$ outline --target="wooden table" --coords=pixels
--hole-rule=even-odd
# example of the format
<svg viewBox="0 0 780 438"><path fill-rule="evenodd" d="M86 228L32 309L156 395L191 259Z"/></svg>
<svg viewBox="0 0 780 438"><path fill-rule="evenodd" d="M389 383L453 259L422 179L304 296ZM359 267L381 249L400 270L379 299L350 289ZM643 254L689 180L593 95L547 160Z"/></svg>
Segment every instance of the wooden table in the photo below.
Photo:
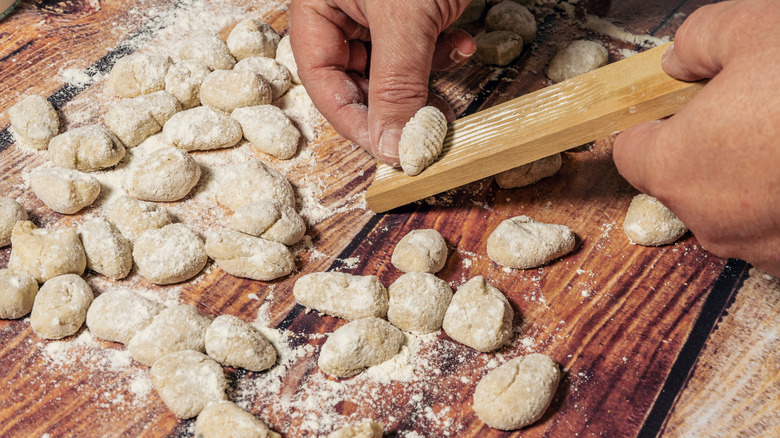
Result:
<svg viewBox="0 0 780 438"><path fill-rule="evenodd" d="M305 244L297 245L297 274L270 283L233 278L212 264L191 282L165 287L152 285L133 272L129 278L115 283L91 272L84 276L97 292L126 287L166 303L185 302L210 315L233 314L267 329L281 350L279 364L263 374L228 368L229 397L287 436L315 436L368 418L385 424L388 437L436 436L780 436L778 336L780 283L735 260L725 261L706 253L692 235L661 249L631 246L621 230L622 219L635 190L618 175L611 158L611 138L600 140L584 151L565 153L559 174L524 189L501 190L489 179L377 216L367 210L361 198L376 169L371 158L318 120L314 136L291 161L282 162L265 157L244 145L233 151L193 154L203 164L229 166L228 154L252 154L284 172L296 188L309 227ZM115 99L105 90L103 77L118 58L135 50L175 55L184 34L203 29L219 31L224 38L235 23L248 16L265 20L283 35L288 27L287 1L155 0L103 2L25 0L0 26L0 195L17 198L40 227L75 227L87 217L103 215L108 195L80 214L65 217L49 210L27 189L23 175L48 160L45 154L20 149L10 140L6 110L27 93L47 96L60 111L66 129L98 121ZM451 252L446 266L438 275L455 287L480 274L508 295L517 315L512 343L494 354L481 354L456 343L444 334L410 337L406 369L377 371L341 381L325 378L316 368L317 352L329 333L345 321L307 311L293 301L292 286L301 274L328 270L377 275L388 286L401 274L388 262L394 246L410 229L437 228L447 240ZM95 340L86 329L63 341L44 341L32 332L28 318L0 324L0 436L152 436L193 434L193 421L178 421L150 388L148 369L131 359L122 345ZM583 17L552 1L540 1L536 12L541 24L537 42L508 69L470 63L457 73L433 75L432 86L463 116L547 85L544 70L557 45L581 37L603 41L613 61L652 45L656 38L670 37L688 14L708 1L698 0L624 1L613 4L606 17L621 33L585 25ZM483 373L507 360L531 352L549 353L565 369L564 377L550 409L538 423L514 434L490 429L473 414L470 396ZM576 232L579 243L575 252L543 268L524 271L504 270L485 256L487 234L501 221L521 213L545 222L566 224ZM166 205L178 218L200 232L226 224L227 212L212 201L207 172L195 195L180 203ZM11 248L0 249L0 267L6 267Z"/></svg>

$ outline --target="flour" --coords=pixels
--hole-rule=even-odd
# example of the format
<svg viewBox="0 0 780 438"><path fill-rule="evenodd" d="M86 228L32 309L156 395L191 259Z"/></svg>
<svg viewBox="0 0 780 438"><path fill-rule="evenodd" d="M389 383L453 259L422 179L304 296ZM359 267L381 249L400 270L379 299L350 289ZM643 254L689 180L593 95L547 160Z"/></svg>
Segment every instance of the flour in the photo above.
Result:
<svg viewBox="0 0 780 438"><path fill-rule="evenodd" d="M670 36L665 36L660 38L649 35L636 35L622 29L606 19L592 15L587 15L585 23L585 27L595 32L623 41L645 47L654 47L662 45L671 41Z"/></svg>

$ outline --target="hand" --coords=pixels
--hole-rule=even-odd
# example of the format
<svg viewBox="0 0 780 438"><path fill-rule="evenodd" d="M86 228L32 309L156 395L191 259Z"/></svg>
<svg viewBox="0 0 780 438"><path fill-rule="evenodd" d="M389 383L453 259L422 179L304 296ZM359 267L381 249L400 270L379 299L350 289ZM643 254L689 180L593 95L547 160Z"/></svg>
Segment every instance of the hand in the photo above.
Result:
<svg viewBox="0 0 780 438"><path fill-rule="evenodd" d="M674 212L691 230L703 246L716 255L743 259L769 274L780 276L780 85L780 2L773 0L736 0L701 7L686 20L676 34L674 46L664 56L663 69L677 79L689 81L713 78L681 111L669 119L637 125L618 136L614 146L614 159L620 173L636 188L657 198Z"/></svg>
<svg viewBox="0 0 780 438"><path fill-rule="evenodd" d="M339 133L366 149L387 164L398 166L398 143L403 125L429 100L428 83L431 69L446 70L460 68L477 49L473 38L462 30L441 33L459 17L470 0L293 0L291 7L291 42L302 81L314 103ZM455 117L445 102L445 113L450 120Z"/></svg>

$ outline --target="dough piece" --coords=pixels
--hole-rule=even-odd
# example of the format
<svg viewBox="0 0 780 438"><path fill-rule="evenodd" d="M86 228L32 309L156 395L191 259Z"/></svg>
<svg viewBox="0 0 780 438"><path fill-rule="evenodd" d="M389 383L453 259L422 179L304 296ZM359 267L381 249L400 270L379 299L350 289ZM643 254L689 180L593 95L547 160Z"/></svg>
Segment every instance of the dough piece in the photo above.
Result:
<svg viewBox="0 0 780 438"><path fill-rule="evenodd" d="M301 135L299 131L281 109L271 105L263 105L235 109L230 116L238 121L245 137L259 150L280 159L288 159L294 156L297 151Z"/></svg>
<svg viewBox="0 0 780 438"><path fill-rule="evenodd" d="M558 172L562 165L561 153L552 155L495 175L495 180L500 187L506 189L523 187L534 183L542 179L552 176Z"/></svg>
<svg viewBox="0 0 780 438"><path fill-rule="evenodd" d="M92 218L83 223L78 229L78 233L84 248L87 260L87 268L113 279L118 280L127 276L131 270L133 262L132 255L132 243L124 237L116 227L104 218Z"/></svg>
<svg viewBox="0 0 780 438"><path fill-rule="evenodd" d="M368 421L358 425L347 426L336 431L328 435L327 438L382 438L384 430L382 423Z"/></svg>
<svg viewBox="0 0 780 438"><path fill-rule="evenodd" d="M498 31L510 31L520 36L524 44L528 45L535 40L537 29L536 19L527 7L512 1L504 1L490 8L487 13L485 19L486 28L489 32Z"/></svg>
<svg viewBox="0 0 780 438"><path fill-rule="evenodd" d="M53 164L58 167L73 169L85 172L90 172L111 167L119 163L125 155L126 150L118 138L103 125L88 125L68 131L53 138L50 142L48 151Z"/></svg>
<svg viewBox="0 0 780 438"><path fill-rule="evenodd" d="M331 334L323 345L318 360L318 366L323 373L336 377L350 377L371 366L380 364L396 355L400 350L405 340L403 333L385 320L374 317L368 317L350 322L341 327Z"/></svg>
<svg viewBox="0 0 780 438"><path fill-rule="evenodd" d="M608 58L608 51L600 44L594 41L580 40L574 41L564 48L557 51L551 60L547 72L547 76L553 81L557 83L594 70L607 64Z"/></svg>
<svg viewBox="0 0 780 438"><path fill-rule="evenodd" d="M87 311L94 297L91 287L79 276L74 274L66 274L47 280L41 287L35 299L30 318L30 323L34 332L45 339L58 339L75 334L84 323Z"/></svg>
<svg viewBox="0 0 780 438"><path fill-rule="evenodd" d="M486 374L479 382L474 393L473 408L478 417L492 428L503 430L513 430L522 428L535 422L543 416L554 396L561 376L559 368L553 359L543 354L535 353L513 359Z"/></svg>
<svg viewBox="0 0 780 438"><path fill-rule="evenodd" d="M391 263L398 269L404 272L422 272L435 273L441 270L445 266L448 252L446 242L439 232L434 229L422 229L418 230L412 230L399 241L394 250L391 259Z"/></svg>
<svg viewBox="0 0 780 438"><path fill-rule="evenodd" d="M505 66L509 64L521 55L523 48L523 39L518 35L509 31L494 31L496 32L481 33L476 36L477 50L474 55L474 59L481 63L501 66Z"/></svg>
<svg viewBox="0 0 780 438"><path fill-rule="evenodd" d="M151 202L147 202L124 196L115 200L109 208L108 214L110 219L125 237L134 242L140 235L149 230L159 229L173 222L167 210L162 206Z"/></svg>
<svg viewBox="0 0 780 438"><path fill-rule="evenodd" d="M281 38L269 24L252 19L244 19L233 28L227 39L227 45L232 55L239 61L251 57L261 57L274 58Z"/></svg>
<svg viewBox="0 0 780 438"><path fill-rule="evenodd" d="M59 117L52 105L43 96L31 95L11 107L8 111L11 126L16 142L20 145L29 148L43 150L47 148L51 138L57 135L59 131Z"/></svg>
<svg viewBox="0 0 780 438"><path fill-rule="evenodd" d="M350 320L372 317L384 318L387 314L388 304L388 294L386 289L381 283L378 277L372 275L360 276L339 272L322 272L303 275L297 279L292 290L297 302L306 307L338 317Z"/></svg>
<svg viewBox="0 0 780 438"><path fill-rule="evenodd" d="M25 272L21 272L15 273L8 269L0 269L0 319L18 319L30 313L36 296L38 292L38 285L34 278Z"/></svg>
<svg viewBox="0 0 780 438"><path fill-rule="evenodd" d="M427 106L420 109L404 126L399 143L399 158L402 169L406 174L414 176L418 174L437 159L441 152L444 139L447 132L447 122L443 112L432 106Z"/></svg>
<svg viewBox="0 0 780 438"><path fill-rule="evenodd" d="M147 153L139 158L139 160L131 165L129 173L125 182L125 190L132 196L141 200L161 202L170 202L179 200L187 196L200 179L201 170L198 164L188 153L174 147L164 147Z"/></svg>
<svg viewBox="0 0 780 438"><path fill-rule="evenodd" d="M153 386L165 404L178 418L185 419L195 417L209 404L226 400L225 392L227 384L222 368L218 363L199 352L186 350L171 353L162 357L152 365L150 374Z"/></svg>
<svg viewBox="0 0 780 438"><path fill-rule="evenodd" d="M489 352L497 349L507 342L512 334L512 325L514 313L508 300L498 289L487 283L483 276L477 276L462 285L453 296L450 305L447 310L442 325L447 335L456 341L482 352Z"/></svg>
<svg viewBox="0 0 780 438"><path fill-rule="evenodd" d="M161 310L146 327L140 329L128 342L128 349L133 358L146 365L150 366L163 356L177 351L190 350L201 352L205 352L205 332L212 320L210 316L199 313L195 307L190 305L177 305Z"/></svg>
<svg viewBox="0 0 780 438"><path fill-rule="evenodd" d="M272 99L275 100L282 96L292 85L292 81L290 73L288 69L275 61L272 57L252 57L240 60L237 64L234 69L238 71L246 71L254 73L263 77L270 85L272 92Z"/></svg>
<svg viewBox="0 0 780 438"><path fill-rule="evenodd" d="M263 281L269 281L290 274L295 267L293 254L286 246L280 243L252 236L228 229L224 229L209 233L206 242L206 251L209 257L213 258L219 267L229 274L239 277Z"/></svg>
<svg viewBox="0 0 780 438"><path fill-rule="evenodd" d="M206 351L209 356L223 365L242 368L252 371L261 371L269 368L275 364L277 356L275 348L258 330L242 320L232 315L221 315L216 318L207 329L205 335L205 345Z"/></svg>
<svg viewBox="0 0 780 438"><path fill-rule="evenodd" d="M30 173L29 179L32 190L41 201L52 210L64 214L74 214L95 201L100 193L102 185L93 177L75 170L56 168L42 168Z"/></svg>
<svg viewBox="0 0 780 438"><path fill-rule="evenodd" d="M18 221L13 229L11 238L12 246L8 268L15 272L25 272L33 276L38 283L43 283L52 278L67 274L75 274L80 275L84 272L86 265L86 258L83 246L75 229L37 229L31 221Z"/></svg>
<svg viewBox="0 0 780 438"><path fill-rule="evenodd" d="M453 295L452 290L446 282L429 273L419 272L410 272L401 276L388 288L389 298L389 304L387 314L388 320L397 327L406 331L422 333L430 333L441 329L442 322Z"/></svg>
<svg viewBox="0 0 780 438"><path fill-rule="evenodd" d="M232 111L237 108L251 106L267 104L271 102L272 92L271 87L267 80L249 71L227 70L215 70L207 76L201 84L200 93L201 103L228 112Z"/></svg>
<svg viewBox="0 0 780 438"><path fill-rule="evenodd" d="M460 26L477 21L481 18L484 11L486 7L486 0L472 0L465 8L461 15L453 24L453 26Z"/></svg>
<svg viewBox="0 0 780 438"><path fill-rule="evenodd" d="M138 273L152 283L161 284L168 284L181 282L192 278L202 270L208 259L203 241L191 230L184 224L178 223L167 225L161 228L144 232L134 243L133 258L138 268Z"/></svg>
<svg viewBox="0 0 780 438"><path fill-rule="evenodd" d="M104 117L104 121L108 127L122 142L128 148L135 147L150 136L160 131L165 123L175 114L182 109L178 100L171 94L164 91L160 91L151 94L143 95L130 99L122 100L111 108Z"/></svg>
<svg viewBox="0 0 780 438"><path fill-rule="evenodd" d="M302 84L291 87L280 99L272 103L281 109L293 122L306 140L310 141L316 138L319 132L317 128L320 124L324 123L324 118L314 104Z"/></svg>
<svg viewBox="0 0 780 438"><path fill-rule="evenodd" d="M256 160L252 160L233 166L232 172L228 172L221 183L221 188L217 193L217 199L221 204L235 212L244 205L262 200L269 200L295 208L295 198L293 190L287 179L277 171Z"/></svg>
<svg viewBox="0 0 780 438"><path fill-rule="evenodd" d="M0 196L0 248L1 248L10 244L12 231L16 223L20 221L26 221L28 217L26 210L16 200L6 197Z"/></svg>
<svg viewBox="0 0 780 438"><path fill-rule="evenodd" d="M245 411L232 402L228 401L221 401L207 405L200 413L195 422L195 437L200 438L282 438L279 434L269 429L267 425L250 413Z"/></svg>
<svg viewBox="0 0 780 438"><path fill-rule="evenodd" d="M489 236L487 242L487 253L491 260L503 266L516 269L529 269L537 267L571 252L575 246L575 235L569 228L563 225L549 224L538 222L526 216L518 216L502 221Z"/></svg>
<svg viewBox="0 0 780 438"><path fill-rule="evenodd" d="M687 232L687 227L677 218L675 214L654 197L644 194L639 194L633 198L626 214L623 225L624 231L631 243L646 246L659 246L673 243Z"/></svg>
<svg viewBox="0 0 780 438"><path fill-rule="evenodd" d="M210 70L228 70L233 68L235 64L235 60L231 54L226 43L221 39L217 33L212 32L210 33L202 33L191 38L184 42L180 49L179 54L180 58L184 60L194 60L199 61L207 66Z"/></svg>
<svg viewBox="0 0 780 438"><path fill-rule="evenodd" d="M136 53L120 58L114 65L109 74L107 82L109 87L116 96L128 98L163 90L165 86L165 76L173 62L169 56L153 54L141 54Z"/></svg>
<svg viewBox="0 0 780 438"><path fill-rule="evenodd" d="M294 84L301 84L300 78L298 75L298 68L291 47L289 34L286 36L282 37L277 47L275 61L288 69L291 79Z"/></svg>
<svg viewBox="0 0 780 438"><path fill-rule="evenodd" d="M171 94L178 99L183 109L188 109L200 105L200 85L206 77L211 71L204 63L196 60L182 60L172 65L168 70L165 77L165 91Z"/></svg>
<svg viewBox="0 0 780 438"><path fill-rule="evenodd" d="M303 218L290 206L265 199L242 206L234 213L230 220L231 227L236 230L247 234L282 243L286 245L292 245L298 242L304 236L306 228Z"/></svg>
<svg viewBox="0 0 780 438"><path fill-rule="evenodd" d="M135 334L149 325L155 316L161 312L165 307L129 290L119 289L106 292L96 297L86 314L86 325L95 337L110 341L128 344Z"/></svg>
<svg viewBox="0 0 780 438"><path fill-rule="evenodd" d="M231 147L237 144L242 139L242 128L236 120L210 107L200 106L176 114L164 125L163 132L169 143L176 147L187 151L198 150L208 150Z"/></svg>

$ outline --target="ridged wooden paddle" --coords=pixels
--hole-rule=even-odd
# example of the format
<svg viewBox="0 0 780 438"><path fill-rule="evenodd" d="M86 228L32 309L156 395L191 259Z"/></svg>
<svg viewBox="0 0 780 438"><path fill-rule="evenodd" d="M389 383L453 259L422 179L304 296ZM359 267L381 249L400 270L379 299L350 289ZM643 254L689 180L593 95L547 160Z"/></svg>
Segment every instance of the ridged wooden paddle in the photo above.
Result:
<svg viewBox="0 0 780 438"><path fill-rule="evenodd" d="M449 127L439 160L416 176L408 176L399 170L379 163L373 182L366 192L366 200L371 210L378 213L481 179L607 136L642 122L659 119L673 114L689 101L703 86L705 82L684 82L673 79L661 70L661 59L668 43L590 72L454 121Z"/></svg>

